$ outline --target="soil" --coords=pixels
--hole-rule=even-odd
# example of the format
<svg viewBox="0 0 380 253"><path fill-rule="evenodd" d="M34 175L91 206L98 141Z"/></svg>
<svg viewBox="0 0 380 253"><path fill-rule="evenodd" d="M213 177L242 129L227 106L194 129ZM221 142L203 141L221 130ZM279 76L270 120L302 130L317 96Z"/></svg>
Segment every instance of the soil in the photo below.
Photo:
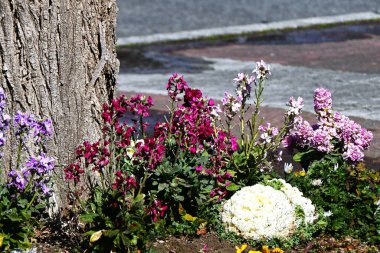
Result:
<svg viewBox="0 0 380 253"><path fill-rule="evenodd" d="M198 253L202 252L223 253L236 253L235 245L233 245L227 241L220 241L215 233L209 233L198 238L189 240L188 238L183 237L181 238L171 237L164 241L161 241L154 243L154 248L160 253ZM321 236L305 244L300 245L290 250L283 250L287 253L305 253L310 252L331 253L350 252L354 253L376 252L380 252L379 247L369 246L355 239L349 237L338 240L331 237ZM247 248L246 253L250 250L259 250L261 249ZM205 246L206 244L206 251L202 251Z"/></svg>

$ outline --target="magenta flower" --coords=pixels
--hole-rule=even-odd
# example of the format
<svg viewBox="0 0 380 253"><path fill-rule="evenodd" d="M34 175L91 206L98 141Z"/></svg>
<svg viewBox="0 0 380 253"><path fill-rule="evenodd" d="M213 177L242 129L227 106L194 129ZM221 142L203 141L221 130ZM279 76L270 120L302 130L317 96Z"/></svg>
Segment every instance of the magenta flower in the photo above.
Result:
<svg viewBox="0 0 380 253"><path fill-rule="evenodd" d="M174 73L169 79L167 84L166 87L169 97L174 101L178 101L177 96L179 94L184 93L188 86L187 82L185 81L183 76L180 76L176 73Z"/></svg>

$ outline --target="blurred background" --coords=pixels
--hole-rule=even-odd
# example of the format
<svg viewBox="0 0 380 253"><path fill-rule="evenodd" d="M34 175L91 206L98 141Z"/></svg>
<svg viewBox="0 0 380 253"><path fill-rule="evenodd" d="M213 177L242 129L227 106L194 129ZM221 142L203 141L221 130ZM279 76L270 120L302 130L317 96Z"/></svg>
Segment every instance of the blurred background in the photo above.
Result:
<svg viewBox="0 0 380 253"><path fill-rule="evenodd" d="M283 111L290 96L302 96L305 100L305 111L313 112L313 94L316 87L325 87L332 91L334 109L352 117L374 133L375 138L368 158L375 164L380 165L380 0L267 0L263 1L251 0L160 0L118 0L119 10L117 31L118 41L118 56L121 63L118 84L118 93L144 93L153 95L157 105L157 118L165 111L166 95L165 87L167 80L172 73L178 73L185 76L185 80L193 87L201 88L207 96L221 100L225 91L234 92L233 79L238 72L251 73L256 61L263 60L271 65L272 74L266 84L264 98L266 107L262 115L269 120L282 118Z"/></svg>

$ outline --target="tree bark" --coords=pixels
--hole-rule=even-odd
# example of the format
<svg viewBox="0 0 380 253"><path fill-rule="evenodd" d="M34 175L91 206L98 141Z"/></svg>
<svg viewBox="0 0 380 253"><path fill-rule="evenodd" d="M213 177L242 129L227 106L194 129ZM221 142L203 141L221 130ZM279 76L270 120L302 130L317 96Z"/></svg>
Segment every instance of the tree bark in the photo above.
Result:
<svg viewBox="0 0 380 253"><path fill-rule="evenodd" d="M49 152L56 157L59 164L64 166L70 162L73 157L75 148L84 139L97 140L101 132L99 121L103 103L109 101L114 93L116 75L120 64L116 58L115 39L115 32L117 8L116 0L0 0L0 67L1 71L0 80L0 86L4 89L8 99L8 109L11 114L18 110L31 112L42 117L51 118L54 124L55 135L49 146Z"/></svg>

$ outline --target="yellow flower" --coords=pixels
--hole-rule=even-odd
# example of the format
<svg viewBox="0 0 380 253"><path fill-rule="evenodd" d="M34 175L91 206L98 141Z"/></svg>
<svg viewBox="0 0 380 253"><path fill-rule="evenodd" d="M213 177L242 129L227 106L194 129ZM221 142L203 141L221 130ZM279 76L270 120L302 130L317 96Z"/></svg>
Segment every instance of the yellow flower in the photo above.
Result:
<svg viewBox="0 0 380 253"><path fill-rule="evenodd" d="M130 158L132 158L135 152L134 148L130 147L129 146L126 150L127 156Z"/></svg>
<svg viewBox="0 0 380 253"><path fill-rule="evenodd" d="M274 249L273 249L272 253L284 253L284 251L277 247Z"/></svg>
<svg viewBox="0 0 380 253"><path fill-rule="evenodd" d="M251 250L247 253L263 253L260 251L255 251Z"/></svg>
<svg viewBox="0 0 380 253"><path fill-rule="evenodd" d="M303 169L302 171L298 171L293 174L297 177L301 176L302 177L306 175L306 173Z"/></svg>
<svg viewBox="0 0 380 253"><path fill-rule="evenodd" d="M236 253L243 253L245 249L246 249L248 245L247 244L243 244L240 248L236 246L235 249L236 247Z"/></svg>
<svg viewBox="0 0 380 253"><path fill-rule="evenodd" d="M262 253L270 253L269 247L267 245L263 245L265 246L262 246Z"/></svg>
<svg viewBox="0 0 380 253"><path fill-rule="evenodd" d="M189 214L185 214L184 217L185 220L187 221L191 221L192 222L196 220L197 218L198 217L193 217L193 216Z"/></svg>

